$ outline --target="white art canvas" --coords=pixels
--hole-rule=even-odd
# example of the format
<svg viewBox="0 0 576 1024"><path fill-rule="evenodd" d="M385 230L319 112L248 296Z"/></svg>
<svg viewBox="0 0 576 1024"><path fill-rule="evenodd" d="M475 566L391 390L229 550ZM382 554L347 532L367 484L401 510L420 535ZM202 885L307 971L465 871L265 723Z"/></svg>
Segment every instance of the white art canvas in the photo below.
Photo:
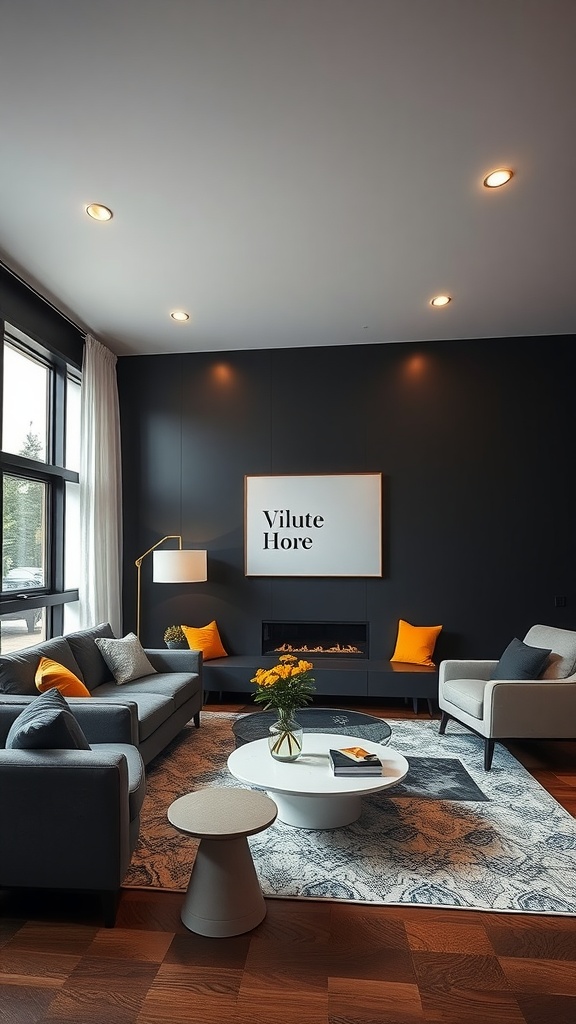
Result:
<svg viewBox="0 0 576 1024"><path fill-rule="evenodd" d="M362 474L309 476L246 476L245 481L245 575L250 576L334 576L377 577L382 575L382 476L379 472Z"/></svg>

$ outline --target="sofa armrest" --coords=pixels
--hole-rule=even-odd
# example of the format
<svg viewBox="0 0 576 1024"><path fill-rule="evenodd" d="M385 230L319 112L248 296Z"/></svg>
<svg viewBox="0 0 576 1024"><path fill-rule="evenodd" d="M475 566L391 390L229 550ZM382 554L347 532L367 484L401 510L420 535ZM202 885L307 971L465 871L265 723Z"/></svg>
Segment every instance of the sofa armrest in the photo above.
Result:
<svg viewBox="0 0 576 1024"><path fill-rule="evenodd" d="M492 672L498 664L498 660L492 660L453 659L441 661L439 668L439 684L441 688L443 681L457 679L478 679L488 681Z"/></svg>
<svg viewBox="0 0 576 1024"><path fill-rule="evenodd" d="M126 700L113 703L109 700L100 700L96 697L66 697L69 707L89 743L129 743L138 746L138 709L134 700ZM2 694L0 701L0 745L4 744L9 729L12 723L34 698L12 694Z"/></svg>
<svg viewBox="0 0 576 1024"><path fill-rule="evenodd" d="M53 750L0 750L0 820L4 823L0 837L0 886L113 890L119 888L129 863L131 854L128 779L128 767L124 754L114 751Z"/></svg>
<svg viewBox="0 0 576 1024"><path fill-rule="evenodd" d="M138 746L138 710L136 702L124 701L117 704L95 698L67 698L67 702L89 743L123 743ZM7 734L13 722L24 709L35 698L15 695L9 696L3 694L0 703L0 746L4 744Z"/></svg>
<svg viewBox="0 0 576 1024"><path fill-rule="evenodd" d="M66 698L71 710L82 729L89 743L123 743L138 746L139 739L138 706L134 701L127 700L114 703L93 697L89 699L83 698Z"/></svg>
<svg viewBox="0 0 576 1024"><path fill-rule="evenodd" d="M202 678L203 652L198 650L188 649L170 649L145 649L146 655L153 666L158 672L176 672L197 674Z"/></svg>

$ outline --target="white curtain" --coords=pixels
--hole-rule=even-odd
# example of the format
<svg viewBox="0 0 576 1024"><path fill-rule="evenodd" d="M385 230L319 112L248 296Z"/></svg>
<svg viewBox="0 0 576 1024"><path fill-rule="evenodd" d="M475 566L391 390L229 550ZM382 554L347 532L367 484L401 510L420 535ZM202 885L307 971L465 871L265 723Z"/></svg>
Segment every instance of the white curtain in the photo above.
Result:
<svg viewBox="0 0 576 1024"><path fill-rule="evenodd" d="M116 356L90 335L86 335L84 350L81 397L80 513L81 559L80 606L80 623L82 627L89 627L105 621L110 623L115 635L122 636L121 590L122 580L122 531L120 423L116 373Z"/></svg>

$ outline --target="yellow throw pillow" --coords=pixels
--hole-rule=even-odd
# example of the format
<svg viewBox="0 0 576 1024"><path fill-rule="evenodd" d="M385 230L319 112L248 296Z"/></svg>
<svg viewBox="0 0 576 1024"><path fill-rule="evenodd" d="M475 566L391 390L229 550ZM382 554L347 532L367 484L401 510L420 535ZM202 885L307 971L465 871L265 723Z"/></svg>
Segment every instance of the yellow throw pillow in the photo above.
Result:
<svg viewBox="0 0 576 1024"><path fill-rule="evenodd" d="M80 679L70 670L61 664L49 658L42 657L35 674L35 686L41 693L51 689L57 689L64 697L91 697L91 693Z"/></svg>
<svg viewBox="0 0 576 1024"><path fill-rule="evenodd" d="M204 627L199 628L183 625L181 627L186 637L190 649L199 650L203 650L203 659L208 660L227 656L227 653L222 644L215 619Z"/></svg>
<svg viewBox="0 0 576 1024"><path fill-rule="evenodd" d="M442 625L427 627L414 626L400 618L396 646L391 661L435 667L432 657L434 651L436 640L442 629Z"/></svg>

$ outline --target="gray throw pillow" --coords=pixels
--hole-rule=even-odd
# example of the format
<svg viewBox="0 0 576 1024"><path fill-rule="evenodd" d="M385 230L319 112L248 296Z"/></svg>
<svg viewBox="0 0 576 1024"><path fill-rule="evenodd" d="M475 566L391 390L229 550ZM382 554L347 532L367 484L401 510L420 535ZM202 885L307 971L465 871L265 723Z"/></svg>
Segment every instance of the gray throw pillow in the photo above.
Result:
<svg viewBox="0 0 576 1024"><path fill-rule="evenodd" d="M115 679L116 683L120 685L145 676L157 673L145 653L138 639L134 633L130 633L121 639L96 638L95 642Z"/></svg>
<svg viewBox="0 0 576 1024"><path fill-rule="evenodd" d="M491 677L494 680L533 680L537 679L544 667L551 653L551 649L544 649L525 644L517 638L514 638L503 653Z"/></svg>
<svg viewBox="0 0 576 1024"><path fill-rule="evenodd" d="M79 724L69 709L67 702L58 690L52 689L41 694L30 703L15 720L9 730L5 745L7 749L91 749Z"/></svg>

